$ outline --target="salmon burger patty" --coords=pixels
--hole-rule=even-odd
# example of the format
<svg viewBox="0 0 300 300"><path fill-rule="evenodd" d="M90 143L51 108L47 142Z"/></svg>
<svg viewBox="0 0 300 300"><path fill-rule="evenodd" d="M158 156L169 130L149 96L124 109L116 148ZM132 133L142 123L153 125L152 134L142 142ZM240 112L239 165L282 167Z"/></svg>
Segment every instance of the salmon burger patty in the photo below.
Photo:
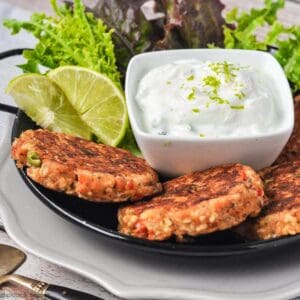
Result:
<svg viewBox="0 0 300 300"><path fill-rule="evenodd" d="M92 201L97 202L120 202L130 200L135 201L147 196L150 196L161 191L161 185L158 181L158 177L154 170L148 165L144 159L133 156L132 154L125 150L89 141L61 133L57 133L46 130L39 129L37 130L28 130L22 133L21 136L14 141L11 152L12 158L16 161L19 168L26 167L27 174L31 179L45 187L57 191L62 192Z"/></svg>
<svg viewBox="0 0 300 300"><path fill-rule="evenodd" d="M152 200L126 206L119 209L118 217L119 223L119 231L122 233L145 239L154 240L165 240L175 236L178 240L182 240L186 236L195 236L199 235L227 229L240 223L245 220L248 216L255 216L260 212L262 207L267 204L267 199L264 194L263 184L259 176L249 167L238 164L233 164L209 169L205 171L189 174L167 182L163 186L164 190L163 194L153 198Z"/></svg>
<svg viewBox="0 0 300 300"><path fill-rule="evenodd" d="M248 239L261 240L265 240L300 233L300 161L294 161L267 168L261 171L261 175L265 183L265 192L270 200L270 204L262 210L261 214L256 218L247 220L246 222L237 227L237 232Z"/></svg>

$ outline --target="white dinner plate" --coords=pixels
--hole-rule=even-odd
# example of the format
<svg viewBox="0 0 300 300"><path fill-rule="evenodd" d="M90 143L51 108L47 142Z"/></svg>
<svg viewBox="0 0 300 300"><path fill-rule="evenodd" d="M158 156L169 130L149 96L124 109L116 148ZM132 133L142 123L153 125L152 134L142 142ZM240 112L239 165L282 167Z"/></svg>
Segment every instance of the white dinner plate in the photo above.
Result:
<svg viewBox="0 0 300 300"><path fill-rule="evenodd" d="M73 224L63 219L50 210L36 198L25 184L17 171L13 162L9 157L10 134L11 118L10 122L0 128L0 132L4 137L0 143L0 214L6 229L11 238L24 249L33 254L77 272L95 281L117 296L128 299L211 299L234 300L255 299L266 300L287 299L295 297L300 294L300 245L287 247L257 256L242 256L223 258L186 258L153 254L135 250L102 238L97 234Z"/></svg>
<svg viewBox="0 0 300 300"><path fill-rule="evenodd" d="M162 299L233 300L237 299L241 300L252 299L266 300L289 299L300 295L300 244L256 256L246 256L222 258L189 258L167 256L148 253L132 249L102 238L97 234L75 225L63 219L50 210L36 198L22 180L9 156L10 136L12 118L0 112L0 214L6 229L11 238L21 247L35 255L79 273L95 281L116 295L128 299ZM24 35L11 38L8 31L1 29L0 31L3 42L0 46L1 50L8 48L22 47L32 45L33 41ZM0 86L0 94L6 104L11 102L3 94L3 90L10 78L21 71L11 70L12 61L0 62L3 71ZM18 18L27 16L31 13L16 9L12 10L10 5L6 3L0 3L3 14L0 18ZM14 59L14 64L20 62Z"/></svg>

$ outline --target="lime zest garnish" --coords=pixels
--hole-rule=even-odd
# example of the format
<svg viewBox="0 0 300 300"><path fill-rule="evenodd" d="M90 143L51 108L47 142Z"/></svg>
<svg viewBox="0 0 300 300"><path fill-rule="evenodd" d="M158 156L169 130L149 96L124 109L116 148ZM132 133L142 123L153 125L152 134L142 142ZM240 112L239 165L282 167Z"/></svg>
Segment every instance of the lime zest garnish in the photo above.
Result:
<svg viewBox="0 0 300 300"><path fill-rule="evenodd" d="M218 88L219 90L221 84L220 80L216 77L212 75L207 75L209 76L204 77L202 80L205 86L208 86L212 88L214 92L216 92L217 94Z"/></svg>
<svg viewBox="0 0 300 300"><path fill-rule="evenodd" d="M195 79L195 78L194 74L189 75L186 79L186 80L191 81Z"/></svg>
<svg viewBox="0 0 300 300"><path fill-rule="evenodd" d="M212 91L208 92L208 95L210 99L209 103L210 102L216 102L219 104L230 103L226 100L221 98L218 93L221 85L221 81L216 77L212 75L211 75L204 77L202 80L205 86L208 86L212 88Z"/></svg>
<svg viewBox="0 0 300 300"><path fill-rule="evenodd" d="M204 136L205 138L205 134L201 133L200 132L199 137L203 138Z"/></svg>
<svg viewBox="0 0 300 300"><path fill-rule="evenodd" d="M167 81L166 84L169 85L173 82L170 81Z"/></svg>
<svg viewBox="0 0 300 300"><path fill-rule="evenodd" d="M245 94L242 90L240 93L236 93L235 96L240 100L244 99L245 98Z"/></svg>
<svg viewBox="0 0 300 300"><path fill-rule="evenodd" d="M240 110L244 109L244 105L230 105L230 108L233 109Z"/></svg>
<svg viewBox="0 0 300 300"><path fill-rule="evenodd" d="M192 87L192 91L190 93L187 97L187 99L191 101L191 100L195 100L196 96L196 87Z"/></svg>
<svg viewBox="0 0 300 300"><path fill-rule="evenodd" d="M214 72L218 75L222 75L225 77L225 81L228 82L232 82L235 77L237 76L234 71L239 71L240 69L240 68L231 63L229 63L226 61L223 62L211 63L210 62L209 66L213 72Z"/></svg>
<svg viewBox="0 0 300 300"><path fill-rule="evenodd" d="M229 100L222 98L219 93L221 87L221 83L222 77L218 79L218 76L222 76L225 78L225 82L233 82L237 74L233 71L239 71L241 68L225 61L223 62L210 63L209 65L210 69L217 75L210 75L206 76L202 79L203 85L211 88L211 90L206 92L210 99L206 104L208 108L211 103L224 104L230 105L232 109L244 109L244 105L231 105ZM240 100L244 99L246 95L243 91L236 90L234 95ZM234 84L242 87L245 85L236 83Z"/></svg>
<svg viewBox="0 0 300 300"><path fill-rule="evenodd" d="M199 113L200 111L200 109L198 108L194 108L191 110L195 113Z"/></svg>
<svg viewBox="0 0 300 300"><path fill-rule="evenodd" d="M212 101L213 102L217 102L219 104L228 104L229 106L230 102L227 100L222 98L217 95L213 95L215 96L210 96L210 98Z"/></svg>

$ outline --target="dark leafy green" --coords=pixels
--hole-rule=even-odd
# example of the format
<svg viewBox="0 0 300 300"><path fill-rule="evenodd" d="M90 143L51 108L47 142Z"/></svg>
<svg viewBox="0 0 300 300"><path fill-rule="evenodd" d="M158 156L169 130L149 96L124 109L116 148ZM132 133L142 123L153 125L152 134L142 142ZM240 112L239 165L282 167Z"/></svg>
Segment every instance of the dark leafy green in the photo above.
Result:
<svg viewBox="0 0 300 300"><path fill-rule="evenodd" d="M134 54L141 53L147 51L163 49L193 48L204 47L210 42L222 47L224 38L222 26L224 22L222 15L222 11L224 7L219 0L158 0L103 0L92 10L109 26L113 28L125 38L130 48L126 50L117 48L117 58L119 62L127 61ZM145 7L152 7L152 11L149 15L145 13ZM117 37L116 44L120 44Z"/></svg>
<svg viewBox="0 0 300 300"><path fill-rule="evenodd" d="M143 11L143 7L147 6L148 0L136 0L132 1L124 0L102 0L91 10L111 28L113 28L115 33L113 36L114 42L116 46L116 54L118 59L118 63L124 71L125 70L129 60L134 54L149 51L153 49L156 43L161 37L163 33L162 26L160 26L159 21L164 15L161 11L161 6L159 2L154 2L152 10L152 16L151 21L147 19Z"/></svg>
<svg viewBox="0 0 300 300"><path fill-rule="evenodd" d="M224 5L218 0L196 0L192 1L188 0L162 0L166 11L167 19L165 27L165 39L168 41L164 43L170 48L177 47L177 44L171 43L169 41L180 41L181 47L188 48L200 48L207 47L207 44L213 43L218 46L223 46L224 36L222 27L225 23L225 22L222 16L222 10L224 9ZM175 34L175 39L170 38L171 33Z"/></svg>

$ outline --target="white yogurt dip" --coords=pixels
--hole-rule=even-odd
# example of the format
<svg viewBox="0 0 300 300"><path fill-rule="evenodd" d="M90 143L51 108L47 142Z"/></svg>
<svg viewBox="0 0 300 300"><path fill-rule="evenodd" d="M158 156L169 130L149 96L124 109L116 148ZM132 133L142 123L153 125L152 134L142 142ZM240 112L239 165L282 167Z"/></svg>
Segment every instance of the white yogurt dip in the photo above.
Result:
<svg viewBox="0 0 300 300"><path fill-rule="evenodd" d="M196 136L201 138L210 137L241 136L249 136L272 131L281 124L276 104L269 85L269 80L265 74L249 66L234 64L226 61L214 62L194 60L182 60L152 69L140 81L135 99L141 111L142 123L146 132L163 135L178 136Z"/></svg>

